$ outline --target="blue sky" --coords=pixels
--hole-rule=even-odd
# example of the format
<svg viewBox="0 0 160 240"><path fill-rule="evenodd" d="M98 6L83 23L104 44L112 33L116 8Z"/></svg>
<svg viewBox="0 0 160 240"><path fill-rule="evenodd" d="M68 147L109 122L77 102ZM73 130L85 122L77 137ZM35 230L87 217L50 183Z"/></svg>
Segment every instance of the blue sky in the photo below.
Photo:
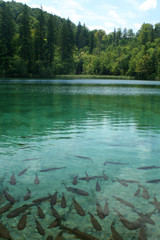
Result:
<svg viewBox="0 0 160 240"><path fill-rule="evenodd" d="M116 28L122 28L122 29L126 27L128 29L132 28L135 33L140 28L143 23L149 23L153 24L160 22L160 1L156 0L120 0L122 1L116 0L42 0L17 0L17 2L25 3L31 7L39 7L39 9L42 4L43 10L64 18L68 18L77 25L80 21L82 25L85 23L87 27L91 30L96 29L102 29L106 31L106 33L112 32Z"/></svg>

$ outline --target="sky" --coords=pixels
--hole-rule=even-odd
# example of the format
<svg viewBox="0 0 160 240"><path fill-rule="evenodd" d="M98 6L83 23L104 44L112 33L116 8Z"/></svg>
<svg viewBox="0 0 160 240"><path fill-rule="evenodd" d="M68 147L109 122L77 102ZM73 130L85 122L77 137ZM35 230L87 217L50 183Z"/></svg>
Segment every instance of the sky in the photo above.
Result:
<svg viewBox="0 0 160 240"><path fill-rule="evenodd" d="M113 32L114 28L118 28L125 29L123 28L132 29L135 33L141 28L142 23L148 23L155 24L160 22L160 0L114 0L42 0L17 0L16 2L24 3L33 8L39 8L42 6L43 10L67 19L68 18L77 25L80 21L82 25L85 24L90 30L99 29L103 29L107 34Z"/></svg>

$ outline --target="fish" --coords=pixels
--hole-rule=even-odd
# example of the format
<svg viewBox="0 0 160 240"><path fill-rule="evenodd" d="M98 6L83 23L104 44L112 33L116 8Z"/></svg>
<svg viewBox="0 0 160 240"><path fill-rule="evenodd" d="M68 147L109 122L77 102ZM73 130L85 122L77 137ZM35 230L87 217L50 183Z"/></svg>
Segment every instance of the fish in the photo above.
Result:
<svg viewBox="0 0 160 240"><path fill-rule="evenodd" d="M125 200L115 196L113 196L114 198L123 204L129 207L134 208L135 206L131 203L127 201L125 201Z"/></svg>
<svg viewBox="0 0 160 240"><path fill-rule="evenodd" d="M57 167L59 168L55 167L53 168L51 168L40 170L40 172L47 172L57 170L67 168L65 167Z"/></svg>
<svg viewBox="0 0 160 240"><path fill-rule="evenodd" d="M158 211L160 212L160 203L154 195L154 202L153 203Z"/></svg>
<svg viewBox="0 0 160 240"><path fill-rule="evenodd" d="M39 221L35 218L36 226L38 233L42 236L46 235L45 234L45 231Z"/></svg>
<svg viewBox="0 0 160 240"><path fill-rule="evenodd" d="M129 230L135 230L142 227L144 224L141 224L143 223L139 220L141 219L138 219L132 222L128 221L123 215L116 210L115 211L117 214L120 220L125 227Z"/></svg>
<svg viewBox="0 0 160 240"><path fill-rule="evenodd" d="M51 195L47 195L49 196L39 198L32 201L34 203L40 203L44 201L50 200L51 199Z"/></svg>
<svg viewBox="0 0 160 240"><path fill-rule="evenodd" d="M139 186L137 190L134 194L134 196L139 196L140 192L140 188Z"/></svg>
<svg viewBox="0 0 160 240"><path fill-rule="evenodd" d="M19 220L17 227L18 230L23 230L26 226L27 221L27 217L28 213L24 214L23 214Z"/></svg>
<svg viewBox="0 0 160 240"><path fill-rule="evenodd" d="M72 183L73 185L77 185L78 181L77 178L78 180L78 175L74 177Z"/></svg>
<svg viewBox="0 0 160 240"><path fill-rule="evenodd" d="M1 222L0 224L0 238L4 239L13 240L11 236L10 235L9 231Z"/></svg>
<svg viewBox="0 0 160 240"><path fill-rule="evenodd" d="M152 180L146 181L146 183L159 183L160 181L160 179L156 179Z"/></svg>
<svg viewBox="0 0 160 240"><path fill-rule="evenodd" d="M137 169L142 170L155 169L156 169L160 168L160 166L156 166L152 165L154 166L146 166L137 168Z"/></svg>
<svg viewBox="0 0 160 240"><path fill-rule="evenodd" d="M56 237L55 240L62 240L63 238L63 236L62 236L64 232L64 230L63 230L59 232Z"/></svg>
<svg viewBox="0 0 160 240"><path fill-rule="evenodd" d="M141 186L143 189L142 197L145 199L149 199L150 197L150 196L147 189L145 187Z"/></svg>
<svg viewBox="0 0 160 240"><path fill-rule="evenodd" d="M129 183L139 183L139 181L135 180L130 180L120 179L124 182Z"/></svg>
<svg viewBox="0 0 160 240"><path fill-rule="evenodd" d="M51 205L51 207L52 213L55 218L59 220L61 220L61 218L59 214L55 208Z"/></svg>
<svg viewBox="0 0 160 240"><path fill-rule="evenodd" d="M106 217L107 215L108 217L109 213L108 203L106 199L103 212Z"/></svg>
<svg viewBox="0 0 160 240"><path fill-rule="evenodd" d="M54 236L49 236L45 239L48 240L54 240L53 237Z"/></svg>
<svg viewBox="0 0 160 240"><path fill-rule="evenodd" d="M10 209L12 205L13 204L9 203L0 208L0 215L1 215Z"/></svg>
<svg viewBox="0 0 160 240"><path fill-rule="evenodd" d="M28 191L27 194L23 197L24 201L26 201L31 198L31 192L28 188L27 191Z"/></svg>
<svg viewBox="0 0 160 240"><path fill-rule="evenodd" d="M108 177L105 173L105 169L103 172L103 176L104 180L108 180Z"/></svg>
<svg viewBox="0 0 160 240"><path fill-rule="evenodd" d="M97 179L96 186L96 191L99 192L101 191L101 188L98 182L98 181Z"/></svg>
<svg viewBox="0 0 160 240"><path fill-rule="evenodd" d="M40 206L37 205L38 215L41 219L44 219L45 217L45 215L43 211L40 207Z"/></svg>
<svg viewBox="0 0 160 240"><path fill-rule="evenodd" d="M85 216L85 212L78 202L73 198L73 202L75 209L78 215L79 214L81 216Z"/></svg>
<svg viewBox="0 0 160 240"><path fill-rule="evenodd" d="M5 189L3 192L3 193L5 197L8 201L10 201L11 204L14 204L16 200L7 192L6 191Z"/></svg>
<svg viewBox="0 0 160 240"><path fill-rule="evenodd" d="M61 220L59 219L55 219L50 225L48 228L52 228L59 227L61 222Z"/></svg>
<svg viewBox="0 0 160 240"><path fill-rule="evenodd" d="M22 176L28 169L30 167L28 167L26 168L20 172L19 171L18 176Z"/></svg>
<svg viewBox="0 0 160 240"><path fill-rule="evenodd" d="M61 206L62 208L66 208L66 201L64 193L62 193Z"/></svg>
<svg viewBox="0 0 160 240"><path fill-rule="evenodd" d="M11 218L16 217L20 214L24 212L29 208L35 205L33 204L29 204L27 205L27 204L20 207L15 209L9 213L8 212L7 218Z"/></svg>
<svg viewBox="0 0 160 240"><path fill-rule="evenodd" d="M101 226L93 215L92 213L88 212L90 216L91 222L93 226L97 231L101 231L102 229L102 227Z"/></svg>
<svg viewBox="0 0 160 240"><path fill-rule="evenodd" d="M117 178L116 180L113 180L113 182L118 182L123 185L123 186L128 187L128 184L124 181Z"/></svg>
<svg viewBox="0 0 160 240"><path fill-rule="evenodd" d="M97 240L99 239L91 235L84 232L82 232L79 230L74 228L74 229L68 227L63 225L61 225L60 228L63 228L61 229L65 230L70 233L73 234L78 238L82 240Z"/></svg>
<svg viewBox="0 0 160 240"><path fill-rule="evenodd" d="M82 156L76 155L78 156L74 156L81 159L84 159L89 160L93 162L93 160L92 159L88 157Z"/></svg>
<svg viewBox="0 0 160 240"><path fill-rule="evenodd" d="M147 235L145 229L146 228L140 228L138 234L138 240L147 240Z"/></svg>
<svg viewBox="0 0 160 240"><path fill-rule="evenodd" d="M86 176L85 179L88 183L90 180L89 176L87 172L85 172Z"/></svg>
<svg viewBox="0 0 160 240"><path fill-rule="evenodd" d="M16 179L14 173L13 173L10 179L10 184L12 185L16 185Z"/></svg>
<svg viewBox="0 0 160 240"><path fill-rule="evenodd" d="M121 165L127 165L128 163L115 162L109 161L105 161L103 165L106 166L106 164L110 164Z"/></svg>
<svg viewBox="0 0 160 240"><path fill-rule="evenodd" d="M65 186L65 187L67 190L67 191L75 193L79 195L85 196L89 196L89 193L83 190L76 188L69 187Z"/></svg>
<svg viewBox="0 0 160 240"><path fill-rule="evenodd" d="M40 159L42 158L31 158L22 160L23 161L30 161Z"/></svg>
<svg viewBox="0 0 160 240"><path fill-rule="evenodd" d="M123 239L120 235L116 230L114 226L114 224L112 221L111 228L111 229L113 240L123 240Z"/></svg>
<svg viewBox="0 0 160 240"><path fill-rule="evenodd" d="M57 192L58 194L57 190L51 197L50 204L54 206L57 202Z"/></svg>
<svg viewBox="0 0 160 240"><path fill-rule="evenodd" d="M140 221L144 222L142 223L147 223L153 225L155 225L155 222L151 219L151 215L156 212L155 211L155 210L149 213L145 214L139 212L134 209L132 210L137 213L140 217Z"/></svg>
<svg viewBox="0 0 160 240"><path fill-rule="evenodd" d="M97 214L100 219L104 219L105 217L105 215L101 207L99 202L96 202L97 210Z"/></svg>
<svg viewBox="0 0 160 240"><path fill-rule="evenodd" d="M36 178L35 176L34 184L38 185L40 182L39 178L38 177L36 172Z"/></svg>

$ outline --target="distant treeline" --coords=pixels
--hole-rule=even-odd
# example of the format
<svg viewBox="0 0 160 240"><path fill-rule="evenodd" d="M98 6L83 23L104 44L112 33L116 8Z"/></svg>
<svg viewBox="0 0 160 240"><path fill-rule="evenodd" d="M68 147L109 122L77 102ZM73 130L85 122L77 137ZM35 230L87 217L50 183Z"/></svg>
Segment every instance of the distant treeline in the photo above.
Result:
<svg viewBox="0 0 160 240"><path fill-rule="evenodd" d="M91 31L84 25L78 24L78 27L70 21L48 13L40 9L34 9L22 4L14 1L10 2L4 2L0 0L0 77L53 77L57 75L73 74L102 75L130 76L136 79L151 79L160 80L160 22L154 25L148 24L143 24L140 30L135 34L132 29L116 29L111 33L107 34L102 30L95 30Z"/></svg>

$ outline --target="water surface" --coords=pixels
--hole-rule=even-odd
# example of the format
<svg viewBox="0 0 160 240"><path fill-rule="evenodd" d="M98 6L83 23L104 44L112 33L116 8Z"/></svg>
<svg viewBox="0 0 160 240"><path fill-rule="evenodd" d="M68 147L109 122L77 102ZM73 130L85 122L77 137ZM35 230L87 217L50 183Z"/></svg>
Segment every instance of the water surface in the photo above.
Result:
<svg viewBox="0 0 160 240"><path fill-rule="evenodd" d="M23 213L12 219L7 219L8 212L25 204L31 203L34 199L58 192L58 201L55 206L62 219L61 224L73 228L77 228L81 231L90 234L100 240L112 240L111 225L114 221L115 228L124 239L137 239L139 229L131 231L123 225L116 211L120 212L127 219L132 222L138 219L139 215L130 208L116 199L118 197L131 203L135 206L135 210L144 214L151 212L156 208L155 204L151 204L154 200L154 194L160 202L160 183L145 183L160 178L160 152L160 82L147 81L95 80L1 80L0 85L0 167L0 192L5 190L17 200L13 205L12 209L1 215L0 221L9 229L12 238L17 240L24 239L45 239L49 234L55 238L60 231L59 227L52 229L47 228L54 219L49 202L42 202L40 206L45 214L45 219L40 219L37 214L37 206L30 207L26 228L21 231L17 230L17 224ZM143 227L146 232L148 239L155 240L160 238L159 222L160 216L157 210L151 217L155 224L144 223ZM103 207L107 199L110 214L102 220L97 216L96 201ZM73 204L73 196L85 211L86 216L82 217L78 215ZM90 196L83 196L67 191L66 187L74 187L88 192ZM97 231L92 225L88 212L92 213L102 227L102 231ZM45 229L45 236L41 236L36 229L35 216ZM78 178L85 178L87 174L96 177L92 180L79 180L77 185L72 184L73 178L78 175ZM60 203L63 192L65 194L67 205L66 209L61 208ZM28 188L31 192L31 198L27 201L22 200ZM64 232L63 239L75 239L73 235ZM13 172L17 181L15 185L9 184ZM8 202L4 196L0 202L0 207L5 206ZM143 189L147 189L150 198L145 199ZM134 195L140 183L140 195L135 197ZM101 190L96 192L96 183L98 179ZM37 186L34 182L36 173L40 182ZM28 168L22 176L18 176L19 171ZM53 171L40 171L51 168L61 168ZM103 178L103 170L108 177L108 181ZM137 168L155 166L145 170ZM123 180L129 180L126 185ZM135 183L130 183L131 179Z"/></svg>

